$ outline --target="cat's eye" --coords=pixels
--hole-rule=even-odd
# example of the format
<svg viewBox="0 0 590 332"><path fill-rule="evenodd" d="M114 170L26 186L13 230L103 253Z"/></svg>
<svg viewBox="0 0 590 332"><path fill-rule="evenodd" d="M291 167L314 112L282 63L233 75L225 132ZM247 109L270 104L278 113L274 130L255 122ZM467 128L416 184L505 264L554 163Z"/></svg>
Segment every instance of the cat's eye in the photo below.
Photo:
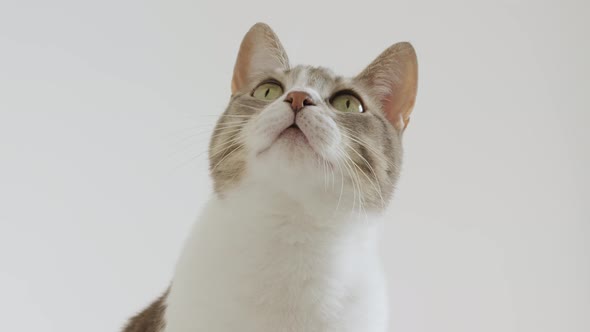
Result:
<svg viewBox="0 0 590 332"><path fill-rule="evenodd" d="M262 84L255 89L252 95L254 97L261 100L271 101L276 99L283 94L283 89L279 84L272 82L268 82Z"/></svg>
<svg viewBox="0 0 590 332"><path fill-rule="evenodd" d="M354 112L358 113L365 111L361 102L358 98L351 94L345 93L335 96L331 101L332 106L338 110L344 112Z"/></svg>

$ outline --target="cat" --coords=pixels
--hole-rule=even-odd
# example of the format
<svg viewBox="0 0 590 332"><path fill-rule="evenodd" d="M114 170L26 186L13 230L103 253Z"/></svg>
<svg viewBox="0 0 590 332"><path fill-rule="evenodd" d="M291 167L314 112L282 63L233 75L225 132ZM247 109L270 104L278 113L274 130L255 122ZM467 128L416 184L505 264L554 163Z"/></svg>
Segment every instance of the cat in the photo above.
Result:
<svg viewBox="0 0 590 332"><path fill-rule="evenodd" d="M417 93L417 59L413 47L407 42L397 43L387 49L357 76L350 78L342 77L323 67L299 66L291 67L283 46L269 26L258 22L246 34L241 44L233 73L230 104L217 122L209 147L210 170L214 191L185 245L177 265L170 288L144 311L130 319L123 332L349 332L385 332L388 322L386 287L377 249L377 237L381 217L390 199L399 174L402 157L402 134L407 126Z"/></svg>

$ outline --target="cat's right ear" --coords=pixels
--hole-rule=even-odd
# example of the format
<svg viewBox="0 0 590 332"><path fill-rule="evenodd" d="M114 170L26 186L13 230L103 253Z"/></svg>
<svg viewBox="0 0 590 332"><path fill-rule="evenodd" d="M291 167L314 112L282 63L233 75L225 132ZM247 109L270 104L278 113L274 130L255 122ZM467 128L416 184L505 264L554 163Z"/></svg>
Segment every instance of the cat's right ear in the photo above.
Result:
<svg viewBox="0 0 590 332"><path fill-rule="evenodd" d="M410 43L406 42L402 42L393 45L380 54L357 78L373 89L380 101L384 114L391 124L401 132L407 127L416 98L418 78L418 67L416 54L414 49Z"/></svg>
<svg viewBox="0 0 590 332"><path fill-rule="evenodd" d="M251 78L262 72L277 70L275 69L285 70L289 69L289 63L287 55L277 36L268 25L261 23L257 23L249 30L243 39L240 48L234 69L231 87L232 91L232 95L246 86Z"/></svg>

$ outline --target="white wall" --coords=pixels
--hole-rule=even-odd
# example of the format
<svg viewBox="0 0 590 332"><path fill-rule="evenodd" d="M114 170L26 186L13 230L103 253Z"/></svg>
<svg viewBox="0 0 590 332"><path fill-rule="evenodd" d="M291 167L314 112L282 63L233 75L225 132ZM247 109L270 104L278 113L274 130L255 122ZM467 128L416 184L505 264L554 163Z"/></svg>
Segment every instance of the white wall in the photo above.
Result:
<svg viewBox="0 0 590 332"><path fill-rule="evenodd" d="M308 1L243 1L238 4L217 1L206 4L195 1L5 1L0 3L0 319L3 331L116 331L126 318L166 288L182 242L210 190L205 153L211 126L228 101L231 72L239 42L252 23L267 21L281 37L293 62L326 65L345 75L355 74L391 43L409 39L417 49L421 69L418 102L405 137L406 163L384 235L384 255L391 284L393 332L453 332L583 332L590 331L590 149L588 92L590 88L588 1L497 1L484 3L436 1L360 1L356 3Z"/></svg>

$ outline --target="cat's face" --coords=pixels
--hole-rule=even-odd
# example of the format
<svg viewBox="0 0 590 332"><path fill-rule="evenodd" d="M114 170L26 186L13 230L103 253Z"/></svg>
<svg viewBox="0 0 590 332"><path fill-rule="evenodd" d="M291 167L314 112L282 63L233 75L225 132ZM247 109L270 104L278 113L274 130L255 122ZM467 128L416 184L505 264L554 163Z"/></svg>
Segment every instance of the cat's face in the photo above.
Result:
<svg viewBox="0 0 590 332"><path fill-rule="evenodd" d="M408 43L397 44L388 49L363 72L354 78L341 77L324 68L304 66L290 67L285 52L275 34L265 24L257 24L248 32L242 44L234 72L232 87L233 94L228 107L217 123L210 145L210 165L216 192L222 194L244 182L260 183L271 190L285 191L295 196L333 198L363 209L383 209L388 201L399 173L402 153L401 135L409 119L416 92L416 58L412 47Z"/></svg>

